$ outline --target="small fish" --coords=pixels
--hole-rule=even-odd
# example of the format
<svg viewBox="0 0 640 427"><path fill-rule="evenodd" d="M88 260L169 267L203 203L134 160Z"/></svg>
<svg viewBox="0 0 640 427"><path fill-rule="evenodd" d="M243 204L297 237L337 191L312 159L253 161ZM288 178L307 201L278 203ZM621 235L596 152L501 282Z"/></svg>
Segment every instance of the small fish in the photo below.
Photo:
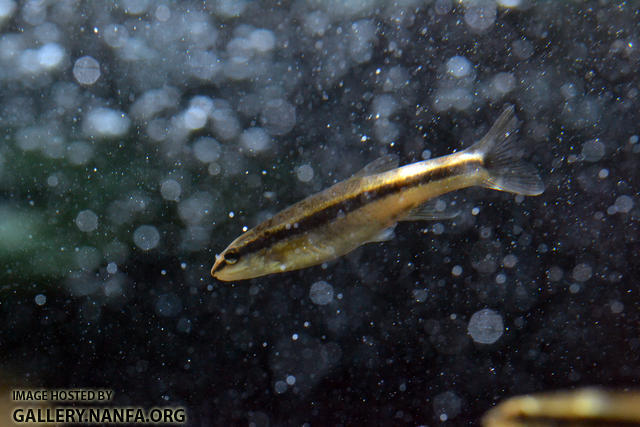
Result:
<svg viewBox="0 0 640 427"><path fill-rule="evenodd" d="M487 412L482 419L482 425L486 427L524 427L557 426L587 427L600 426L640 426L640 390L605 390L593 387L589 387L567 391L545 392L508 398Z"/></svg>
<svg viewBox="0 0 640 427"><path fill-rule="evenodd" d="M399 167L397 156L390 155L381 157L350 178L336 184L289 207L235 239L216 259L211 271L212 276L223 281L243 280L270 274L300 269L319 264L346 254L365 243L388 240L393 237L393 229L398 221L426 220L453 216L435 209L435 198L443 194L471 186L478 186L525 195L540 195L545 189L535 168L519 161L514 144L517 123L513 106L507 106L486 135L471 147L456 153Z"/></svg>

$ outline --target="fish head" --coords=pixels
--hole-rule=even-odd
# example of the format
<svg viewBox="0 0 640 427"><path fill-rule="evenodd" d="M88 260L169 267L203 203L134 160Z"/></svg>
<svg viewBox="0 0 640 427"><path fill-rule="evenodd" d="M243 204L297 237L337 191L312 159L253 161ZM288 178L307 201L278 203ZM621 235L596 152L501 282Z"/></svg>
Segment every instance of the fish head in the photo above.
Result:
<svg viewBox="0 0 640 427"><path fill-rule="evenodd" d="M246 274L246 269L244 265L244 262L240 263L240 257L228 248L216 257L214 264L211 270L211 275L218 280L226 281L241 280L245 278Z"/></svg>
<svg viewBox="0 0 640 427"><path fill-rule="evenodd" d="M216 259L211 271L212 276L217 279L223 281L232 281L249 279L277 272L282 271L282 263L273 261L261 251L250 253L243 253L234 247L230 246L219 255L216 255Z"/></svg>

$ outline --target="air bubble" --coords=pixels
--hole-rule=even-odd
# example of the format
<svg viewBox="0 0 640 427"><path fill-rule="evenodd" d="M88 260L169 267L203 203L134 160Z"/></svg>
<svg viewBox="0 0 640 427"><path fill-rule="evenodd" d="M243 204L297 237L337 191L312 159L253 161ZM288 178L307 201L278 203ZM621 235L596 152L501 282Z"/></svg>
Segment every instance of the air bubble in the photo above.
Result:
<svg viewBox="0 0 640 427"><path fill-rule="evenodd" d="M79 212L75 220L76 225L81 231L86 232L91 232L97 229L98 225L98 217L93 211L89 210L84 210Z"/></svg>
<svg viewBox="0 0 640 427"><path fill-rule="evenodd" d="M475 342L483 344L493 344L503 335L504 327L502 316L498 313L490 309L484 309L477 312L472 315L468 325L468 332Z"/></svg>
<svg viewBox="0 0 640 427"><path fill-rule="evenodd" d="M142 225L134 231L133 239L135 244L142 250L147 251L155 248L159 243L160 239L160 235L156 227L149 225Z"/></svg>
<svg viewBox="0 0 640 427"><path fill-rule="evenodd" d="M298 179L302 182L309 182L313 179L314 175L314 171L310 164L305 164L296 168L296 174Z"/></svg>
<svg viewBox="0 0 640 427"><path fill-rule="evenodd" d="M319 281L312 284L309 292L309 296L311 300L314 304L321 305L326 305L332 302L334 294L333 286L325 281Z"/></svg>
<svg viewBox="0 0 640 427"><path fill-rule="evenodd" d="M90 56L84 56L76 60L72 71L75 78L80 84L88 86L94 84L99 78L101 74L100 65L97 60Z"/></svg>
<svg viewBox="0 0 640 427"><path fill-rule="evenodd" d="M182 191L181 186L176 180L171 179L167 179L161 183L160 191L162 196L165 200L172 201L178 201Z"/></svg>

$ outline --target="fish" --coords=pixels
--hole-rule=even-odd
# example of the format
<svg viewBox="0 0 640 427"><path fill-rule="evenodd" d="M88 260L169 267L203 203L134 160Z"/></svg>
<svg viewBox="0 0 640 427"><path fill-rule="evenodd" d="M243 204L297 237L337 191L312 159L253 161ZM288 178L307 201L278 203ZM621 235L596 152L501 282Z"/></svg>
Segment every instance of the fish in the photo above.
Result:
<svg viewBox="0 0 640 427"><path fill-rule="evenodd" d="M483 416L482 425L486 427L519 427L552 426L636 426L640 425L640 390L607 390L595 387L587 387L573 390L546 392L510 397L491 409Z"/></svg>
<svg viewBox="0 0 640 427"><path fill-rule="evenodd" d="M378 158L351 177L294 204L237 237L216 258L211 271L212 276L221 281L238 281L305 268L324 263L344 255L366 243L386 241L392 238L394 228L399 221L429 220L452 216L450 212L441 212L436 205L439 196L460 189L476 186L528 196L543 194L544 185L535 167L522 161L516 142L518 123L513 105L507 105L485 136L468 148L451 154L398 167L398 155L388 155Z"/></svg>

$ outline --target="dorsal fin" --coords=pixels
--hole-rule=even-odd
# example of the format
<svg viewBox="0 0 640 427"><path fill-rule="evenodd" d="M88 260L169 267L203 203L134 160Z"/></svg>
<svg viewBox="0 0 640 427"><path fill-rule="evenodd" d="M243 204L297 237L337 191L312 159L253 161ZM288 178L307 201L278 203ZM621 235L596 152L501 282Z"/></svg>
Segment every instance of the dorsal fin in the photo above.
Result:
<svg viewBox="0 0 640 427"><path fill-rule="evenodd" d="M376 159L368 164L363 168L351 177L363 177L373 175L380 173L385 172L398 167L399 161L398 155L394 154L387 154Z"/></svg>

